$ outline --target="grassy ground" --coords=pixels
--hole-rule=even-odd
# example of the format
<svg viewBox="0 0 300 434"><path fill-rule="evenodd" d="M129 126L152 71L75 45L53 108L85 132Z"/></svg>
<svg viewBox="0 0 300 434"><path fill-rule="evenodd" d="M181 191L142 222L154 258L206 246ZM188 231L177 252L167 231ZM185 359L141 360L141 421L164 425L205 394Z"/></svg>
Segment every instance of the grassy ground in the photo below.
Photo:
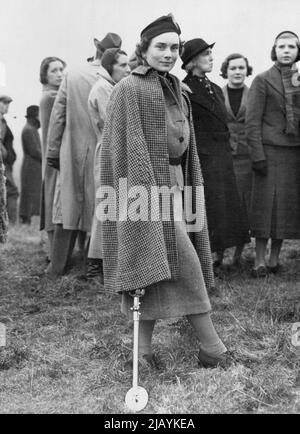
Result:
<svg viewBox="0 0 300 434"><path fill-rule="evenodd" d="M7 346L0 350L0 413L126 413L124 398L131 385L131 372L124 368L124 363L131 349L132 327L120 314L118 296L104 292L104 288L97 283L89 284L76 280L75 275L81 272L78 265L62 279L54 283L39 277L45 267L45 255L36 223L33 228L17 227L10 231L8 244L0 247L0 321L7 326ZM226 371L197 369L197 343L189 326L184 319L158 323L155 330L154 348L166 366L162 372L141 372L140 383L148 390L150 398L146 413L300 413L300 350L291 344L292 323L300 321L300 243L291 242L285 244L282 257L283 269L279 275L260 280L249 278L249 267L238 273L227 274L218 279L222 297L212 299L214 308L213 319L224 342L241 356L252 359L245 365L239 363ZM248 248L247 255L253 256L253 248Z"/></svg>

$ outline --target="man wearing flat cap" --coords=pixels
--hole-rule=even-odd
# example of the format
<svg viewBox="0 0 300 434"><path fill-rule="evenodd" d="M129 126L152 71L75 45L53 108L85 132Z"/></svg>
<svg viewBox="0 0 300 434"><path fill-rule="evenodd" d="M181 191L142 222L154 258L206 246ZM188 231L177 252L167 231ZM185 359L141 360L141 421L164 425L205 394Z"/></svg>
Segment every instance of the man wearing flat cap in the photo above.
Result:
<svg viewBox="0 0 300 434"><path fill-rule="evenodd" d="M98 79L102 70L101 57L107 48L119 48L122 42L120 37L113 33L108 33L102 41L94 40L97 50L95 61L83 65L80 69L71 70L66 74L58 92L51 115L48 134L47 155L47 164L60 171L59 182L55 196L60 199L55 203L54 216L55 230L53 252L53 262L49 265L48 272L53 277L63 274L70 250L71 251L78 233L79 248L84 255L85 237L86 233L90 233L94 209L94 180L93 176L94 156L97 140L89 115L88 106L88 97L93 85Z"/></svg>
<svg viewBox="0 0 300 434"><path fill-rule="evenodd" d="M17 200L19 195L18 190L13 177L13 165L16 159L16 154L13 147L13 143L14 137L4 117L8 112L10 103L12 102L12 98L7 95L0 94L0 148L3 162L5 166L6 185L7 197L7 210L10 223L15 224L17 220Z"/></svg>

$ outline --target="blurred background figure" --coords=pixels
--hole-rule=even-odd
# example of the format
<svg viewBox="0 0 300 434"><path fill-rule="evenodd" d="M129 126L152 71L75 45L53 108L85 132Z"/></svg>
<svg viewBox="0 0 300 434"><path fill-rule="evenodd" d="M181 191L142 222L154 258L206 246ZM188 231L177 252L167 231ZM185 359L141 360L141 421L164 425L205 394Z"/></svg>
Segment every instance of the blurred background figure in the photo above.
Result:
<svg viewBox="0 0 300 434"><path fill-rule="evenodd" d="M298 72L295 62L300 61L300 42L298 37L294 32L284 31L277 36L271 52L271 58L274 64L270 69L260 74L254 79L249 92L246 119L246 128L248 143L251 150L252 165L254 173L251 207L251 231L256 240L256 254L255 265L252 271L253 277L264 277L268 272L277 273L279 269L279 256L284 239L300 239L300 133L299 129L300 113L300 90L298 78ZM268 239L272 240L269 260L266 264L266 248Z"/></svg>
<svg viewBox="0 0 300 434"><path fill-rule="evenodd" d="M3 155L6 155L6 151L2 143L1 138L1 129L0 131L0 243L5 243L6 241L8 221L7 211L6 204L6 188L5 167L3 161Z"/></svg>
<svg viewBox="0 0 300 434"><path fill-rule="evenodd" d="M10 224L15 224L17 221L17 204L19 193L13 175L13 166L16 160L16 153L14 149L13 144L14 137L4 117L8 112L10 103L12 102L12 98L6 95L0 95L0 139L2 151L2 156L5 167L6 185L6 193L7 211Z"/></svg>
<svg viewBox="0 0 300 434"><path fill-rule="evenodd" d="M47 165L60 171L59 182L55 195L60 200L54 200L53 221L56 225L53 243L52 261L47 270L47 276L55 278L63 274L74 247L77 235L79 240L79 247L82 257L85 258L85 239L86 233L90 233L93 219L95 194L93 172L95 151L97 142L97 138L89 116L88 107L88 98L92 87L99 78L101 67L101 59L105 51L110 48L120 48L122 42L120 37L114 33L108 33L102 41L94 40L97 51L94 61L87 63L80 68L68 71L63 80L54 103L50 119L47 147Z"/></svg>
<svg viewBox="0 0 300 434"><path fill-rule="evenodd" d="M59 172L55 169L46 164L47 138L50 118L53 106L58 90L63 78L63 75L66 64L64 61L56 57L47 57L42 62L40 68L40 81L43 86L42 95L40 103L40 115L42 134L42 173L43 179L41 201L41 213L40 230L46 230L48 237L48 250L47 248L48 261L51 262L51 256L54 233L55 226L53 223L53 204L55 189L57 178Z"/></svg>
<svg viewBox="0 0 300 434"><path fill-rule="evenodd" d="M252 69L246 57L237 53L228 56L224 61L221 68L221 76L229 81L223 89L223 93L225 98L225 104L227 111L227 116L228 126L230 133L230 143L233 159L233 166L244 215L244 219L247 223L247 227L250 228L249 217L252 180L252 168L249 148L247 143L245 127L246 109L248 94L249 90L245 83L246 78L252 74ZM240 266L242 253L244 248L244 243L236 247L233 260L233 265Z"/></svg>
<svg viewBox="0 0 300 434"><path fill-rule="evenodd" d="M242 208L237 188L236 179L233 168L233 162L229 140L230 136L227 124L227 111L225 105L224 96L221 88L209 80L206 74L212 72L213 66L212 48L214 44L207 44L203 39L197 38L185 43L182 58L183 64L182 68L186 70L188 76L183 80L192 91L190 97L192 105L197 148L204 179L204 186L209 232L212 252L215 253L214 267L218 267L222 265L225 249L250 242L249 232Z"/></svg>
<svg viewBox="0 0 300 434"><path fill-rule="evenodd" d="M129 60L126 53L120 49L116 48L112 48L105 51L101 62L103 69L100 73L99 79L92 88L89 98L89 110L92 122L97 138L97 146L95 154L95 165L94 169L95 185L95 192L99 188L100 178L100 158L101 142L104 125L106 118L106 111L109 100L115 84L119 82L130 74ZM89 279L103 275L101 228L101 222L97 220L96 214L95 210L91 234L88 256L88 260L86 277ZM97 198L94 206L97 207Z"/></svg>
<svg viewBox="0 0 300 434"><path fill-rule="evenodd" d="M26 115L27 121L21 135L24 156L21 171L21 193L19 214L21 224L31 224L31 216L40 215L40 201L42 178L42 163L41 142L38 130L40 128L39 113L39 107L34 105L28 107Z"/></svg>

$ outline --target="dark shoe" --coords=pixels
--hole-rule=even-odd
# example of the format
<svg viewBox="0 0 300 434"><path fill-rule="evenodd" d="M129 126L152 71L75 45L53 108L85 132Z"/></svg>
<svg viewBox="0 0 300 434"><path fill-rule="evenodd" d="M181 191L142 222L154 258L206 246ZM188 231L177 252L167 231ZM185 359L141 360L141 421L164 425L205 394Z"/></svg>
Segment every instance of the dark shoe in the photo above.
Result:
<svg viewBox="0 0 300 434"><path fill-rule="evenodd" d="M251 276L254 278L263 278L267 276L268 274L268 269L264 266L260 266L257 268L253 268L251 271Z"/></svg>
<svg viewBox="0 0 300 434"><path fill-rule="evenodd" d="M209 354L202 349L199 350L198 359L198 364L200 367L207 368L214 368L221 367L222 369L226 369L228 368L236 362L236 360L232 352L227 351L219 356L214 356Z"/></svg>
<svg viewBox="0 0 300 434"><path fill-rule="evenodd" d="M90 259L88 260L86 276L87 280L91 280L97 278L103 278L103 261L100 259Z"/></svg>
<svg viewBox="0 0 300 434"><path fill-rule="evenodd" d="M273 267L269 266L267 267L269 272L273 274L277 274L281 269L282 268L280 264L275 265L277 266L271 266Z"/></svg>
<svg viewBox="0 0 300 434"><path fill-rule="evenodd" d="M20 216L21 224L28 225L32 224L31 223L31 219L28 217L24 217Z"/></svg>

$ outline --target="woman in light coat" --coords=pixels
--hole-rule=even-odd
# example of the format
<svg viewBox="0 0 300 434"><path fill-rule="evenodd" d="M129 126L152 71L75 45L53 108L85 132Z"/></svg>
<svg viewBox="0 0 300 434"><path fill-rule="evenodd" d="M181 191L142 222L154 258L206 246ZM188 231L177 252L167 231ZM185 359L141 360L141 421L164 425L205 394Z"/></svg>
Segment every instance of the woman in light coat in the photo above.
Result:
<svg viewBox="0 0 300 434"><path fill-rule="evenodd" d="M97 191L99 187L100 173L100 156L101 142L106 115L106 110L114 85L130 74L129 60L126 53L120 49L116 48L106 50L101 60L102 68L99 79L93 87L89 96L89 111L95 132L97 136L97 145L95 155L95 163L94 170L96 199L95 200L96 207L98 203L97 196ZM103 257L101 243L101 224L97 219L96 215L94 215L89 248L88 256L87 273L86 278L92 278L102 276L103 269L102 262Z"/></svg>
<svg viewBox="0 0 300 434"><path fill-rule="evenodd" d="M40 68L40 81L43 86L43 90L40 105L40 116L42 135L42 172L43 180L41 202L41 215L40 230L44 230L47 232L49 245L48 246L48 257L51 262L51 255L54 232L53 215L53 202L56 182L58 173L57 170L51 167L46 164L47 139L49 123L53 105L63 78L63 73L66 66L65 62L57 57L47 57L42 62Z"/></svg>
<svg viewBox="0 0 300 434"><path fill-rule="evenodd" d="M137 48L137 53L144 65L136 68L130 75L115 86L108 106L100 153L100 188L98 192L101 201L95 210L102 223L104 279L106 289L122 292L122 312L132 319L132 298L130 293L145 288L145 294L141 301L141 315L139 341L140 358L152 366L156 364L152 349L152 335L156 320L182 316L187 316L200 342L200 349L198 359L201 366L228 366L231 359L215 330L210 315L211 308L206 288L213 285L213 269L206 221L202 174L197 154L190 106L187 95L188 89L174 76L169 73L178 59L180 47L180 28L170 15L157 19L141 32L141 41ZM182 205L182 192L185 187L185 196L184 219ZM155 195L162 189L167 193L166 198L162 193L161 200Z"/></svg>

